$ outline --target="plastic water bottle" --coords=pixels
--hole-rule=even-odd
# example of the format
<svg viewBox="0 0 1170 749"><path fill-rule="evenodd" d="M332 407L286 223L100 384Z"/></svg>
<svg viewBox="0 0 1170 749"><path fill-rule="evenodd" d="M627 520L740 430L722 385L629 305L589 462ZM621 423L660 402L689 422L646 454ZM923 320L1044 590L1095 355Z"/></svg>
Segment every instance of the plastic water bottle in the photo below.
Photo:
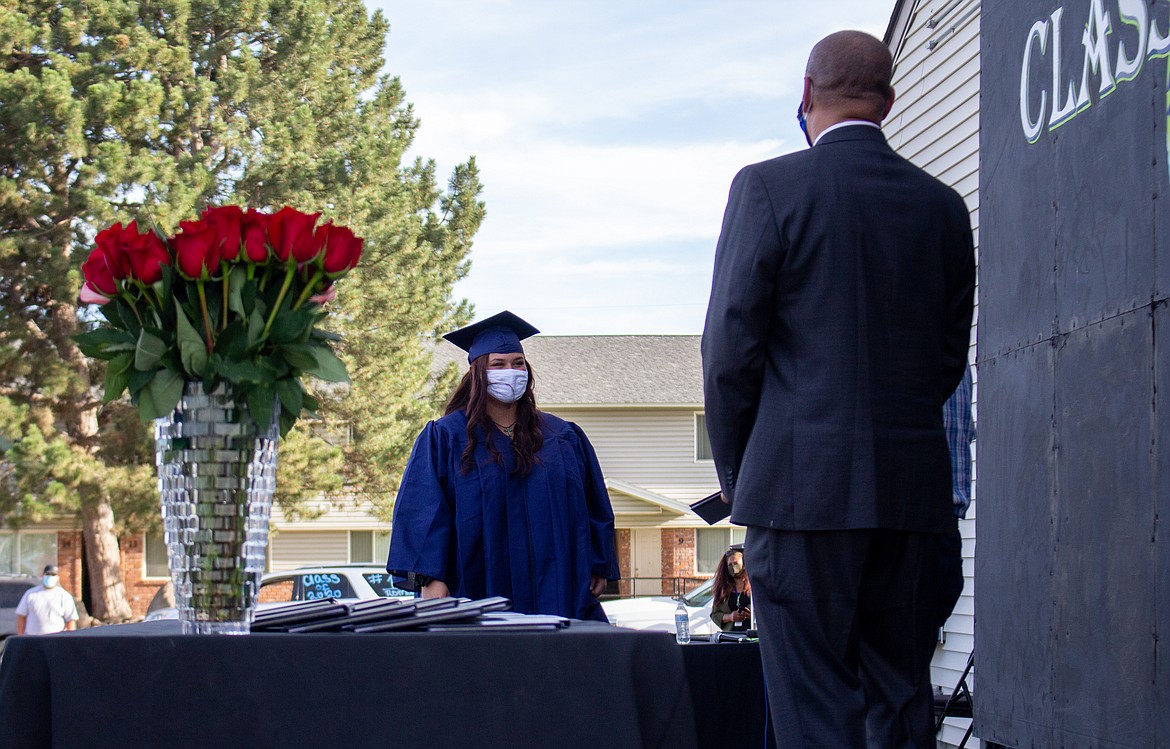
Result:
<svg viewBox="0 0 1170 749"><path fill-rule="evenodd" d="M676 632L676 641L680 644L686 644L690 642L691 638L689 628L689 614L682 599L680 599L674 615Z"/></svg>

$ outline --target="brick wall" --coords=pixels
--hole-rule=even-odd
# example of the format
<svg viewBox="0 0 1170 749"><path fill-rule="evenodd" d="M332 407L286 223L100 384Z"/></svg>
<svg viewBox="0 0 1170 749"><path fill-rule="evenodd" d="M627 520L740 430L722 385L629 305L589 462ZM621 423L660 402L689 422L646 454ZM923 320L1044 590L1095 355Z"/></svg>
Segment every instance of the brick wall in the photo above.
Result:
<svg viewBox="0 0 1170 749"><path fill-rule="evenodd" d="M145 543L143 534L132 534L119 537L120 559L125 590L134 618L139 619L143 617L151 601L158 590L168 580L142 577L145 570L144 559ZM57 533L58 559L62 587L73 595L80 605L82 601L83 579L83 565L82 560L83 542L82 531L62 531Z"/></svg>
<svg viewBox="0 0 1170 749"><path fill-rule="evenodd" d="M145 534L121 535L119 542L123 581L128 601L135 618L144 617L151 601L160 588L168 580L156 578L144 578L145 566Z"/></svg>
<svg viewBox="0 0 1170 749"><path fill-rule="evenodd" d="M631 529L617 529L615 533L615 542L619 565L619 571L622 579L619 583L619 597L627 597L631 595L632 584L629 578L632 576L631 537Z"/></svg>
<svg viewBox="0 0 1170 749"><path fill-rule="evenodd" d="M57 561L60 578L60 585L80 602L82 586L82 563L81 559L82 541L82 533L78 531L66 532L60 530L57 534Z"/></svg>
<svg viewBox="0 0 1170 749"><path fill-rule="evenodd" d="M661 533L662 591L663 595L677 595L686 592L705 580L704 576L697 576L695 570L695 554L696 548L695 533L694 529L663 529ZM681 590L675 590L676 585L681 586Z"/></svg>

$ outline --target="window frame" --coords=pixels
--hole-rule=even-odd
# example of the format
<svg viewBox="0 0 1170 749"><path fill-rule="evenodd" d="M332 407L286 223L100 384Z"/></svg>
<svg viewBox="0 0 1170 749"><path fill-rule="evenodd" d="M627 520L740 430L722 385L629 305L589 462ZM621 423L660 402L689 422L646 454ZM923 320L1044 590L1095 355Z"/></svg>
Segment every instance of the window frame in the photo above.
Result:
<svg viewBox="0 0 1170 749"><path fill-rule="evenodd" d="M714 461L710 441L709 434L706 429L705 411L694 412L693 425L694 423L693 437L693 459L696 464L713 464ZM704 457L700 453L705 444L708 456Z"/></svg>
<svg viewBox="0 0 1170 749"><path fill-rule="evenodd" d="M143 532L142 549L142 581L166 580L170 580L170 575L168 553L166 547L165 533L160 530L156 535L148 532ZM163 574L150 574L148 546L151 542L150 539L153 535L157 538L158 543L161 543L163 550L163 556L164 570Z"/></svg>
<svg viewBox="0 0 1170 749"><path fill-rule="evenodd" d="M35 577L40 577L45 564L59 564L60 540L57 531L17 530L0 531L0 535L11 539L8 558L0 561L0 574L21 575L29 575ZM46 554L28 566L24 566L23 540L32 536L43 537L50 537L51 554Z"/></svg>
<svg viewBox="0 0 1170 749"><path fill-rule="evenodd" d="M699 540L699 533L704 532L709 533L722 530L726 542L719 556L720 560L730 546L743 543L746 533L746 528L735 526L716 526L708 528L695 528L694 557L694 567L696 576L713 576L718 569L718 559L714 563L710 571L701 570L699 552L700 547Z"/></svg>

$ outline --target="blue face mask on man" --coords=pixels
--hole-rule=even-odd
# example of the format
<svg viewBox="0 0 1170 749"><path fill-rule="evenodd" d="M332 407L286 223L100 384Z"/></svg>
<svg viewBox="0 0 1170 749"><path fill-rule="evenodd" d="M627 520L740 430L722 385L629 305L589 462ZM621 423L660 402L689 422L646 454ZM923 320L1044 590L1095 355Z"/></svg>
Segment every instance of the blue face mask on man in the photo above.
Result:
<svg viewBox="0 0 1170 749"><path fill-rule="evenodd" d="M43 587L48 588L52 588L57 586L60 578L56 575L44 575L42 578L42 583Z"/></svg>
<svg viewBox="0 0 1170 749"><path fill-rule="evenodd" d="M798 103L797 118L798 123L807 143L811 147L813 144L808 132L806 119L803 110L803 102Z"/></svg>

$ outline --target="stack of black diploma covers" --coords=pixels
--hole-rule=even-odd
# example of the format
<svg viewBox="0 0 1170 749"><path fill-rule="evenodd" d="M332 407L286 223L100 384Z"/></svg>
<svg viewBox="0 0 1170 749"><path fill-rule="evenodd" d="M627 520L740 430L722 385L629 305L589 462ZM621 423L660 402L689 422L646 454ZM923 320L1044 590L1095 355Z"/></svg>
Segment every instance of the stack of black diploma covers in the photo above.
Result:
<svg viewBox="0 0 1170 749"><path fill-rule="evenodd" d="M518 614L508 611L512 604L507 598L493 597L480 600L453 598L424 599L414 598L385 598L347 602L330 599L293 602L261 610L256 615L251 628L252 632L283 632L298 633L343 632L369 633L418 630L435 631L466 630L505 631L540 631L567 627L570 620L559 616L539 616Z"/></svg>

